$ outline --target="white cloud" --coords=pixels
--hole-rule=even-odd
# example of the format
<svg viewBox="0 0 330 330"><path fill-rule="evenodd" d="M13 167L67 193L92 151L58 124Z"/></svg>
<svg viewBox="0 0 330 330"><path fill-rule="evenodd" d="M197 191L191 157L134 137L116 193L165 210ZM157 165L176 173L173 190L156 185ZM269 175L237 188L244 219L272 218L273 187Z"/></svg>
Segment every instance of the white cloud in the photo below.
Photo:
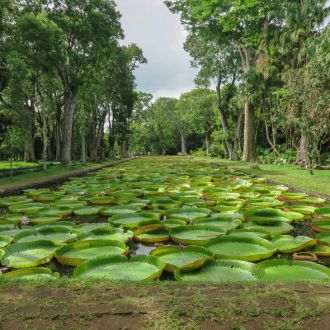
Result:
<svg viewBox="0 0 330 330"><path fill-rule="evenodd" d="M190 58L183 48L183 43L187 34L180 22L178 16L171 13L165 5L162 0L116 0L118 9L122 14L122 25L125 32L125 43L135 43L144 50L144 54L148 61L148 64L142 66L135 72L138 89L159 96L178 97L182 92L186 92L194 87L193 81L196 74L196 71L190 67Z"/></svg>

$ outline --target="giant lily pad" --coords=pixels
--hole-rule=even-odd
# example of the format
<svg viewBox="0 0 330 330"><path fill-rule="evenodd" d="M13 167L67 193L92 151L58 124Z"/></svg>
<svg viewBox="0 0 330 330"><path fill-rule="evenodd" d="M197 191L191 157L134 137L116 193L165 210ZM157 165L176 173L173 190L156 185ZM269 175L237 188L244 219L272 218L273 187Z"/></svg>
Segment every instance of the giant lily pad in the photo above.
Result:
<svg viewBox="0 0 330 330"><path fill-rule="evenodd" d="M165 267L165 263L158 258L151 256L134 256L129 260L123 256L106 256L94 258L85 262L75 269L74 274L75 277L100 279L99 278L115 281L150 281L160 277Z"/></svg>
<svg viewBox="0 0 330 330"><path fill-rule="evenodd" d="M55 258L62 264L72 266L77 266L86 260L99 256L112 255L121 255L126 253L128 249L124 243L118 241L104 240L86 240L72 243L64 246L59 249L56 253Z"/></svg>
<svg viewBox="0 0 330 330"><path fill-rule="evenodd" d="M264 225L256 223L252 221L251 222L247 222L242 224L242 228L244 229L251 230L261 230L270 234L270 235L281 234L289 233L293 228L294 227L285 222L275 222L270 225Z"/></svg>
<svg viewBox="0 0 330 330"><path fill-rule="evenodd" d="M12 213L19 213L30 214L34 214L46 207L47 205L40 203L27 203L25 204L17 204L9 207L9 211Z"/></svg>
<svg viewBox="0 0 330 330"><path fill-rule="evenodd" d="M268 258L274 254L276 250L275 246L269 241L265 239L257 237L249 237L236 235L232 236L224 236L216 238L208 242L206 246L210 251L214 253L215 257L219 259L235 259L247 261L256 261Z"/></svg>
<svg viewBox="0 0 330 330"><path fill-rule="evenodd" d="M89 216L98 214L100 210L100 207L91 207L85 206L87 207L82 207L74 209L73 212L75 215L84 216Z"/></svg>
<svg viewBox="0 0 330 330"><path fill-rule="evenodd" d="M330 269L324 266L310 262L302 261L275 260L268 260L260 263L256 265L255 272L258 279L266 281L270 281L293 282L307 280L330 280Z"/></svg>
<svg viewBox="0 0 330 330"><path fill-rule="evenodd" d="M300 251L306 248L317 244L317 240L306 236L299 236L295 237L288 235L283 235L273 240L273 242L278 251L279 251L283 253L290 253Z"/></svg>
<svg viewBox="0 0 330 330"><path fill-rule="evenodd" d="M57 248L57 247L53 242L46 240L39 240L39 241L16 243L6 247L5 249L5 253L1 261L3 265L13 268L26 268L33 267L49 262L52 258Z"/></svg>
<svg viewBox="0 0 330 330"><path fill-rule="evenodd" d="M135 205L131 205L126 204L122 205L118 205L110 207L105 207L100 209L99 213L102 215L107 216L111 216L116 214L120 214L135 213L141 210L141 206Z"/></svg>
<svg viewBox="0 0 330 330"><path fill-rule="evenodd" d="M330 220L330 207L321 207L323 208L319 208L315 211L315 215L320 218L322 219L326 219Z"/></svg>
<svg viewBox="0 0 330 330"><path fill-rule="evenodd" d="M330 231L326 232L323 232L319 233L315 236L317 240L321 243L326 245L330 245ZM1 244L0 246L1 248Z"/></svg>
<svg viewBox="0 0 330 330"><path fill-rule="evenodd" d="M274 222L279 222L281 221L286 222L290 222L291 218L287 216L286 212L283 211L278 209L270 208L264 208L260 209L253 209L245 212L245 219L251 221L253 221L257 223L266 224L270 224Z"/></svg>
<svg viewBox="0 0 330 330"><path fill-rule="evenodd" d="M240 282L248 282L257 280L253 273L255 265L249 262L237 260L212 260L206 262L203 267L199 269L192 272L187 273L183 273L179 270L175 271L175 278L180 281L189 282L219 283Z"/></svg>
<svg viewBox="0 0 330 330"><path fill-rule="evenodd" d="M182 207L184 208L171 209L166 211L165 213L168 218L174 218L183 220L188 221L193 221L193 220L207 216L210 212L210 210L205 208L189 207Z"/></svg>
<svg viewBox="0 0 330 330"><path fill-rule="evenodd" d="M6 246L11 243L12 239L10 236L1 236L0 234L0 248L2 248Z"/></svg>
<svg viewBox="0 0 330 330"><path fill-rule="evenodd" d="M28 281L53 280L59 278L59 273L53 273L50 269L41 267L37 267L39 268L29 268L21 269L13 271L0 275L0 280L5 279L3 280L18 281Z"/></svg>
<svg viewBox="0 0 330 330"><path fill-rule="evenodd" d="M22 232L15 235L14 240L16 242L29 242L41 240L48 240L53 242L54 244L59 245L73 241L76 237L76 233L73 232L71 228L63 227L49 227L45 226L35 230L26 230Z"/></svg>
<svg viewBox="0 0 330 330"><path fill-rule="evenodd" d="M142 242L148 243L152 243L168 241L170 238L169 232L163 229L159 229L151 231L140 233L142 234L136 234L134 237L135 240Z"/></svg>
<svg viewBox="0 0 330 330"><path fill-rule="evenodd" d="M318 221L319 220L312 222L312 228L314 231L321 232L330 231L330 220L322 220Z"/></svg>
<svg viewBox="0 0 330 330"><path fill-rule="evenodd" d="M108 227L106 228L98 228L91 230L92 231L82 233L77 236L77 240L110 240L123 242L127 242L134 235L132 231L124 231L123 229L119 228Z"/></svg>
<svg viewBox="0 0 330 330"><path fill-rule="evenodd" d="M136 213L132 213L120 214L115 215L107 220L110 222L115 225L122 226L125 228L135 228L139 226L141 222L148 220L154 221L155 220L159 220L159 214L148 212L140 212Z"/></svg>
<svg viewBox="0 0 330 330"><path fill-rule="evenodd" d="M155 249L150 252L150 256L151 255L159 257L162 261L166 263L166 270L173 272L179 269L183 271L190 271L199 268L208 260L213 258L213 255L210 251L203 247L197 246L189 246L185 247L171 246L166 246Z"/></svg>
<svg viewBox="0 0 330 330"><path fill-rule="evenodd" d="M171 229L170 234L172 240L178 243L198 245L204 245L210 240L214 238L225 234L227 231L220 227L207 225L196 225L192 226L182 226Z"/></svg>
<svg viewBox="0 0 330 330"><path fill-rule="evenodd" d="M169 219L162 221L162 223L165 229L169 230L173 228L186 225L186 222L184 220L174 219Z"/></svg>

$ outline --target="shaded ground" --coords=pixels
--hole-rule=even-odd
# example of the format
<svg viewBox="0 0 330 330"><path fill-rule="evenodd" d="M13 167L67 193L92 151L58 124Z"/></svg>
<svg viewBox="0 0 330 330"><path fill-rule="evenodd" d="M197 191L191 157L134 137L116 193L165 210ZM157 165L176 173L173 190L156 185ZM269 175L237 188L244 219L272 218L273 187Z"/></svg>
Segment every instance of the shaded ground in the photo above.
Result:
<svg viewBox="0 0 330 330"><path fill-rule="evenodd" d="M197 285L185 285L178 283L166 283L138 284L101 282L95 283L72 280L66 280L41 285L1 285L0 290L1 299L0 310L0 329L209 329L328 329L330 322L330 283L285 285L281 284L264 284L252 285L248 284L215 286Z"/></svg>

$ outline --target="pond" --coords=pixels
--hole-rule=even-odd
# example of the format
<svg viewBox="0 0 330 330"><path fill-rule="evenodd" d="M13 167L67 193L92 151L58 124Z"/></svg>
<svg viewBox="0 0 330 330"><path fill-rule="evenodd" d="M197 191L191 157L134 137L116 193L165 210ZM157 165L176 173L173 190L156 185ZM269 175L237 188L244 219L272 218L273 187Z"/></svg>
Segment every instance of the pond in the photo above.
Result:
<svg viewBox="0 0 330 330"><path fill-rule="evenodd" d="M44 279L48 280L64 277L99 278L113 280L172 280L213 283L265 280L291 281L311 279L330 279L330 208L323 199L291 191L283 185L269 185L265 180L233 169L183 157L151 157L136 160L78 178L73 178L55 189L26 189L24 194L0 199L1 214L0 223L0 247L1 279Z"/></svg>

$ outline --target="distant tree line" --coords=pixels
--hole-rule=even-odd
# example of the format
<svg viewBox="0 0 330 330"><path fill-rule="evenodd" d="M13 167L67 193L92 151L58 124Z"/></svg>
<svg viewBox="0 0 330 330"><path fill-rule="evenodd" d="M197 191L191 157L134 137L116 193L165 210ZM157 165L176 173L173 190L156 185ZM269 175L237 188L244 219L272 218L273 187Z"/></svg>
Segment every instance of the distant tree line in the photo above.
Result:
<svg viewBox="0 0 330 330"><path fill-rule="evenodd" d="M108 157L113 158L116 152L122 156L128 153L128 121L132 113L137 96L133 72L137 65L146 61L141 50L134 44L123 47L120 43L124 36L120 23L120 15L113 0L41 0L37 1L17 0L1 0L0 13L0 159L17 158L33 162L38 159L59 161L69 167L73 159L89 160L94 161Z"/></svg>

